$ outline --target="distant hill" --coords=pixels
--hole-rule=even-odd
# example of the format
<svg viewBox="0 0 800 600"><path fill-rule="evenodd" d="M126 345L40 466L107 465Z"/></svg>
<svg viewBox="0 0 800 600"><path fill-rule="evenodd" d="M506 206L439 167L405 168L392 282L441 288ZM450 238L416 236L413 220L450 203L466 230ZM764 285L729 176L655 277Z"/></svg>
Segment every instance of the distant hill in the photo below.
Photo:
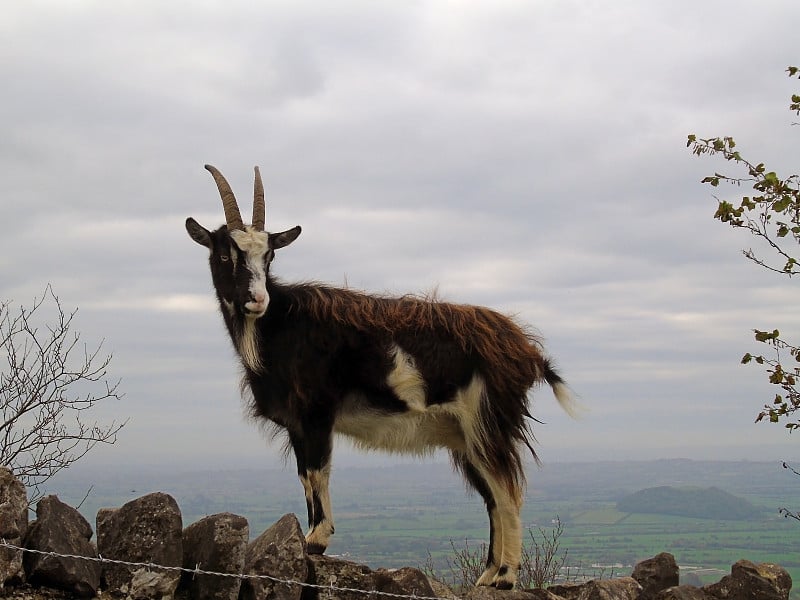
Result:
<svg viewBox="0 0 800 600"><path fill-rule="evenodd" d="M627 496L617 502L617 510L622 512L660 514L709 519L732 520L745 520L758 515L761 511L748 501L715 487L708 488L660 486L641 490Z"/></svg>

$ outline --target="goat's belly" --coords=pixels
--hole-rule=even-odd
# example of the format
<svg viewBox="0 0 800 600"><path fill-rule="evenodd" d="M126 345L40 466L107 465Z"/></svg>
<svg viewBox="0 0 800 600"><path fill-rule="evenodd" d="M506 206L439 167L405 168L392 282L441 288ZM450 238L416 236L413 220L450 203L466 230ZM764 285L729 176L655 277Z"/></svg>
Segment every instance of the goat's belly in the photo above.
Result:
<svg viewBox="0 0 800 600"><path fill-rule="evenodd" d="M346 411L339 415L334 425L334 431L349 438L360 448L402 453L427 454L438 448L445 448L463 450L465 446L464 436L456 418L445 411L438 410L434 407L423 411L409 411L397 413L387 413L371 410Z"/></svg>

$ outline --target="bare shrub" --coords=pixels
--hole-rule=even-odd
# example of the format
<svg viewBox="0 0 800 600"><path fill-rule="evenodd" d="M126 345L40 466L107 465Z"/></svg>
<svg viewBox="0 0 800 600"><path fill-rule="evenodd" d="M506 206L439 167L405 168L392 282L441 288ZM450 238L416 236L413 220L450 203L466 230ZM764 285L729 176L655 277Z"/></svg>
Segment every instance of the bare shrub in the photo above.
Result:
<svg viewBox="0 0 800 600"><path fill-rule="evenodd" d="M85 455L98 443L113 444L125 422L102 424L87 419L88 412L100 401L122 398L118 391L119 381L108 380L107 369L112 357L101 355L102 343L92 349L80 343L80 334L70 330L77 309L66 313L49 284L40 298L34 300L30 308L21 307L15 312L8 301L0 303L0 464L7 465L28 489L30 503L34 504L42 495L41 485L61 470L67 468Z"/></svg>
<svg viewBox="0 0 800 600"><path fill-rule="evenodd" d="M560 538L563 533L563 524L557 515L554 520L554 527L548 531L540 526L535 526L542 541L538 541L532 526L528 528L530 544L523 544L519 577L519 583L522 588L543 588L556 582L563 566L566 562L568 550L560 554Z"/></svg>
<svg viewBox="0 0 800 600"><path fill-rule="evenodd" d="M566 577L560 577L566 564L568 550L560 551L560 538L563 533L563 524L557 515L554 521L554 526L550 531L538 526L528 528L530 543L523 545L518 583L519 588L543 588L554 583L558 580L569 580L578 576L567 573ZM458 546L451 538L450 543L452 553L444 558L445 568L437 568L436 561L429 551L426 561L420 568L428 576L439 580L455 589L474 586L486 566L487 556L487 543L470 546L470 540L465 538L463 547Z"/></svg>

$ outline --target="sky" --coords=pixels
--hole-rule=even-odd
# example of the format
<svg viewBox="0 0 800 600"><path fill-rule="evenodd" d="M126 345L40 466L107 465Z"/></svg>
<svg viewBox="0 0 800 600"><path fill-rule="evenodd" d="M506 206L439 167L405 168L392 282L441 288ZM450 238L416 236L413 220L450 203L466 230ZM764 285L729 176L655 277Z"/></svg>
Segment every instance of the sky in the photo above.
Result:
<svg viewBox="0 0 800 600"><path fill-rule="evenodd" d="M190 240L183 225L189 215L210 229L224 222L217 189L203 165L210 162L224 172L249 216L253 166L260 165L267 192L267 230L303 225L301 238L277 255L272 272L285 281L315 280L383 294L436 291L445 300L486 305L514 315L536 329L585 410L577 421L562 412L547 388L532 394L539 454L543 461L673 458L775 460L800 458L800 440L779 426L752 423L758 411L775 393L758 367L739 365L742 354L766 349L752 340L752 328L780 328L788 337L800 327L795 283L760 269L740 254L755 241L713 220L715 194L735 201L746 189L711 189L699 180L729 166L713 158L695 158L686 147L686 134L734 136L742 153L786 176L797 169L797 118L786 107L799 86L784 71L799 62L796 30L800 7L794 0L748 3L684 0L669 2L514 1L144 2L26 2L7 5L0 21L0 129L0 298L26 307L50 284L66 308L79 308L73 325L88 346L102 342L125 398L98 406L91 416L101 422L129 419L114 446L98 448L85 461L115 465L272 466L283 464L279 445L245 417L238 389L239 370L214 300L205 250ZM400 463L402 456L362 456L346 443L338 445L333 465Z"/></svg>

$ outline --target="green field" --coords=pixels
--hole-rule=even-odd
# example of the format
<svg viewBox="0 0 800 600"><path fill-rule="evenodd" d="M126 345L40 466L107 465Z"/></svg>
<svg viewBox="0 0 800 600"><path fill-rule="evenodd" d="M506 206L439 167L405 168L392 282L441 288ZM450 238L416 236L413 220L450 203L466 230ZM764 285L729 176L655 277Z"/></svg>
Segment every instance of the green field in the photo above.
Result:
<svg viewBox="0 0 800 600"><path fill-rule="evenodd" d="M691 461L659 461L652 463L627 463L559 465L556 469L539 473L523 508L523 521L532 531L549 530L556 515L564 525L559 547L566 552L570 576L605 577L629 575L635 563L664 551L673 553L682 569L682 583L696 584L717 581L742 557L755 562L775 562L785 567L796 581L800 581L800 524L780 517L776 509L795 497L800 481L787 477L771 463L695 463ZM476 549L489 537L487 517L480 498L466 494L462 482L444 465L415 465L374 469L344 469L333 472L332 489L336 529L329 551L375 567L422 566L430 556L438 568L445 568L453 544L462 549L466 540ZM162 476L107 474L96 480L74 480L63 483L58 495L65 501L81 501L90 483L95 486L81 510L93 524L97 507L116 506L151 491L164 491L173 495L181 508L185 525L211 513L229 511L247 517L253 538L285 514L293 511L305 525L305 506L301 486L289 468L283 471L232 471ZM675 484L717 486L754 504L759 509L754 517L740 520L620 512L616 501L640 488ZM792 598L800 599L800 590L794 589Z"/></svg>

